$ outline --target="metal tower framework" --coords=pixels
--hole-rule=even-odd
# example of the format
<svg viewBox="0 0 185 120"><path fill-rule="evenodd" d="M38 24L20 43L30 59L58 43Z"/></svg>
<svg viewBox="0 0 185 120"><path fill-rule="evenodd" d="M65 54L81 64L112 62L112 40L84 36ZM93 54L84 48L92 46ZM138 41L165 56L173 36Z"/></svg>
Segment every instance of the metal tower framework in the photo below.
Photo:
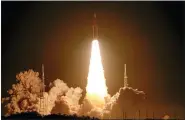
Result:
<svg viewBox="0 0 185 120"><path fill-rule="evenodd" d="M126 64L124 64L124 69L125 67L124 72L124 87L128 87L127 77L128 79L126 72Z"/></svg>
<svg viewBox="0 0 185 120"><path fill-rule="evenodd" d="M47 100L46 102L44 96L45 88L45 84L44 71L44 66L42 63L42 79L40 93L40 110L39 108L40 112L39 110L40 114L44 115L46 113L45 110L46 110L45 107L47 103Z"/></svg>

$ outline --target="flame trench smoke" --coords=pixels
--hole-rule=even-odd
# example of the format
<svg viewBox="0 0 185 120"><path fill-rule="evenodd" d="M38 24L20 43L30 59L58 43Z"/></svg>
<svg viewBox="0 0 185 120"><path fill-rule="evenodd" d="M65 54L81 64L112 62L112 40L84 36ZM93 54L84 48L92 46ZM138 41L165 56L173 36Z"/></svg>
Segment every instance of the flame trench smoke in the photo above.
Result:
<svg viewBox="0 0 185 120"><path fill-rule="evenodd" d="M18 83L12 85L12 89L8 90L10 96L6 98L2 98L2 102L7 101L5 106L6 110L6 114L9 115L22 112L31 112L35 111L39 113L44 115L61 113L62 114L76 114L80 116L85 115L101 118L110 118L110 116L113 116L113 111L116 112L116 108L119 107L123 108L126 106L122 102L126 97L133 96L138 100L142 100L145 92L135 90L130 87L126 88L120 88L116 94L112 96L108 94L105 77L104 76L103 65L102 65L100 52L98 40L93 40L92 44L92 48L90 61L88 77L87 79L86 94L85 98L82 98L81 99L83 90L78 87L74 88L72 87L68 87L66 83L59 79L53 81L49 86L49 91L44 93L44 101L41 100L39 92L43 85L41 80L39 77L39 73L32 70L25 71L18 74L16 76ZM41 111L40 103L44 104L44 112ZM80 104L78 100L83 99L83 102Z"/></svg>

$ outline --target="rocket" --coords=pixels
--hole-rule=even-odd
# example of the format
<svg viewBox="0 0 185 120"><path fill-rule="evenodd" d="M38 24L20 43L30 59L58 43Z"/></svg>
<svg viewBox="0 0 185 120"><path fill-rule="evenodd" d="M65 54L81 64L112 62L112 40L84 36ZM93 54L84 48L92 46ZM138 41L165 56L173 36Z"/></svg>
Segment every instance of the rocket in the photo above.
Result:
<svg viewBox="0 0 185 120"><path fill-rule="evenodd" d="M96 39L97 41L98 37L98 27L96 23L96 13L94 13L93 19L93 23L92 27L93 31L93 39L95 40Z"/></svg>

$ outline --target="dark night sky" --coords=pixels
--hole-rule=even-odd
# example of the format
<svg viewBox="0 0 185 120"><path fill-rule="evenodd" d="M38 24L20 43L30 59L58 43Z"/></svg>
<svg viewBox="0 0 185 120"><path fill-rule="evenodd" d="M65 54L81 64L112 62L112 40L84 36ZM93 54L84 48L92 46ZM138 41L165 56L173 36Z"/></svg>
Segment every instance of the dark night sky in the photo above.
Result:
<svg viewBox="0 0 185 120"><path fill-rule="evenodd" d="M41 64L44 63L46 79L47 84L58 78L64 80L70 86L85 88L88 69L92 36L92 21L93 13L96 12L99 26L99 38L100 46L109 94L113 94L118 91L119 87L123 86L123 82L124 64L127 63L129 85L140 90L144 90L151 102L157 102L162 104L163 102L171 104L175 103L182 104L185 99L185 77L183 74L185 65L183 56L185 51L184 32L185 25L184 12L184 2L2 2L2 24L2 31L1 36L2 44L2 96L7 96L6 92L15 81L15 75L21 71L32 69L39 72L41 71Z"/></svg>

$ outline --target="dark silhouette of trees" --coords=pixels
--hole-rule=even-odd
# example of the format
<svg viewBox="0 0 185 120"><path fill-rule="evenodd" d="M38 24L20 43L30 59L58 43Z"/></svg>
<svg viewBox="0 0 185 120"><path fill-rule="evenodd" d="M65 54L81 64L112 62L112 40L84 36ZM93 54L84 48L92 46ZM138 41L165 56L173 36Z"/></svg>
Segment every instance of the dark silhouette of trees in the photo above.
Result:
<svg viewBox="0 0 185 120"><path fill-rule="evenodd" d="M58 119L62 120L60 119L65 120L99 120L98 118L92 117L92 118L88 116L77 116L76 114L72 115L60 114L54 114L43 116L42 116L36 112L24 112L26 113L21 113L13 114L9 116L2 116L2 120L11 120L15 119L20 120L35 119L52 119L57 120L55 119L60 120Z"/></svg>

